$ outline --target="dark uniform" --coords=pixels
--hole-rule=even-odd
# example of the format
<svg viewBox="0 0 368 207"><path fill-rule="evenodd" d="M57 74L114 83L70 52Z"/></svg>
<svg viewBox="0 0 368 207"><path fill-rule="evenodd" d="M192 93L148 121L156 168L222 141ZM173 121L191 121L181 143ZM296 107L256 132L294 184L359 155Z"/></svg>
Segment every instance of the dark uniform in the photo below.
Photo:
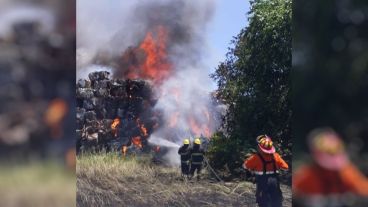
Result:
<svg viewBox="0 0 368 207"><path fill-rule="evenodd" d="M180 155L181 161L181 169L182 175L187 176L189 175L189 169L191 154L190 155L191 151L190 146L186 144L179 148L178 153Z"/></svg>
<svg viewBox="0 0 368 207"><path fill-rule="evenodd" d="M202 167L204 159L204 153L203 149L200 148L200 145L196 144L194 144L193 148L191 151L191 159L190 174L193 178L195 170L197 173L197 177L199 180L199 177Z"/></svg>

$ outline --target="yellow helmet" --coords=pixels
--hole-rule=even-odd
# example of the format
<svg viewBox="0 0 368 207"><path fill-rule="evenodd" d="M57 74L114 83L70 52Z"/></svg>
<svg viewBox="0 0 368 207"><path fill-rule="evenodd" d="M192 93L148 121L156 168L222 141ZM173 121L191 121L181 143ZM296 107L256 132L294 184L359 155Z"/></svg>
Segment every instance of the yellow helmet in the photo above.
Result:
<svg viewBox="0 0 368 207"><path fill-rule="evenodd" d="M201 144L201 140L198 138L197 137L194 141L194 143L200 145Z"/></svg>
<svg viewBox="0 0 368 207"><path fill-rule="evenodd" d="M190 143L189 139L184 139L183 144L185 145L189 145Z"/></svg>

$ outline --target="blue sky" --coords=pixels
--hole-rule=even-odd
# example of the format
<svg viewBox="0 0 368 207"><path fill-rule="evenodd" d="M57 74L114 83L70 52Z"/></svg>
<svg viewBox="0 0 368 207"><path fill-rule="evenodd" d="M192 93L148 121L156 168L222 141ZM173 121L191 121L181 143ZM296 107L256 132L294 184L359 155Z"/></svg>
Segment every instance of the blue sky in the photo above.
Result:
<svg viewBox="0 0 368 207"><path fill-rule="evenodd" d="M223 61L230 45L230 41L239 33L241 29L248 25L247 14L250 8L249 0L232 0L228 1L222 0L216 0L216 10L212 20L210 23L208 33L208 43L212 50L210 66L212 71L214 70L220 61Z"/></svg>
<svg viewBox="0 0 368 207"><path fill-rule="evenodd" d="M220 62L225 61L225 56L228 51L228 47L233 46L230 43L234 36L238 35L241 29L248 25L247 13L249 12L250 8L249 0L231 0L227 1L223 0L216 0L216 10L212 19L209 25L207 37L208 37L207 41L210 51L209 56L210 60L206 61L206 66L209 67L209 73L213 73ZM216 85L214 81L211 88L216 90Z"/></svg>

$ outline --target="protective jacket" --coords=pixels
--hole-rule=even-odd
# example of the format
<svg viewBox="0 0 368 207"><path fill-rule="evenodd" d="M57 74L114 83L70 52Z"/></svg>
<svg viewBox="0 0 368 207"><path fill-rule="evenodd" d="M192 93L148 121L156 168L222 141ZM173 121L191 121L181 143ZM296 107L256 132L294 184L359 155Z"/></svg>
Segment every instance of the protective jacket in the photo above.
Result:
<svg viewBox="0 0 368 207"><path fill-rule="evenodd" d="M183 145L183 146L179 148L178 153L180 155L181 163L181 170L183 175L187 175L189 174L190 166L191 150L189 146L190 145Z"/></svg>
<svg viewBox="0 0 368 207"><path fill-rule="evenodd" d="M191 158L191 154L190 153L191 149L190 149L189 145L184 145L180 147L178 151L178 153L180 156L180 158L182 162L189 162L190 158Z"/></svg>
<svg viewBox="0 0 368 207"><path fill-rule="evenodd" d="M250 157L244 162L243 167L253 172L256 176L256 200L260 207L272 205L271 206L275 207L282 207L282 193L280 187L278 174L280 169L288 169L287 163L282 159L278 153L268 154L258 152Z"/></svg>
<svg viewBox="0 0 368 207"><path fill-rule="evenodd" d="M270 154L260 153L256 153L244 161L243 167L251 171L255 174L258 175L269 174L278 173L280 169L288 169L288 165L281 157L278 153ZM264 159L265 163L262 161L262 157Z"/></svg>
<svg viewBox="0 0 368 207"><path fill-rule="evenodd" d="M316 164L313 164L299 168L296 173L293 174L293 192L297 195L303 196L324 195L333 195L343 194L348 192L356 194L362 196L368 196L368 179L351 163L339 170L328 170L321 167Z"/></svg>
<svg viewBox="0 0 368 207"><path fill-rule="evenodd" d="M199 147L201 146L197 145L194 145L193 149L191 149L191 164L194 165L202 165L202 164L204 160L204 150Z"/></svg>

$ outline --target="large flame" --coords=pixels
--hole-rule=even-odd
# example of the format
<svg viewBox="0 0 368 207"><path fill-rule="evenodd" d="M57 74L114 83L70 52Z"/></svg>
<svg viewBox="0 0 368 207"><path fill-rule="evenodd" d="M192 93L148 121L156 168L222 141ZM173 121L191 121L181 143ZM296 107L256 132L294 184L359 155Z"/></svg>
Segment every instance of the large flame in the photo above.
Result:
<svg viewBox="0 0 368 207"><path fill-rule="evenodd" d="M163 26L157 26L151 31L147 33L144 39L139 46L139 49L143 51L145 57L142 62L136 58L131 58L131 56L136 57L139 50L136 49L124 54L124 58L128 58L130 62L133 59L139 62L138 64L134 63L130 65L129 71L126 77L132 79L141 79L152 80L156 84L160 84L163 80L167 79L170 74L172 66L170 64L167 52L167 40L168 36L167 29Z"/></svg>

